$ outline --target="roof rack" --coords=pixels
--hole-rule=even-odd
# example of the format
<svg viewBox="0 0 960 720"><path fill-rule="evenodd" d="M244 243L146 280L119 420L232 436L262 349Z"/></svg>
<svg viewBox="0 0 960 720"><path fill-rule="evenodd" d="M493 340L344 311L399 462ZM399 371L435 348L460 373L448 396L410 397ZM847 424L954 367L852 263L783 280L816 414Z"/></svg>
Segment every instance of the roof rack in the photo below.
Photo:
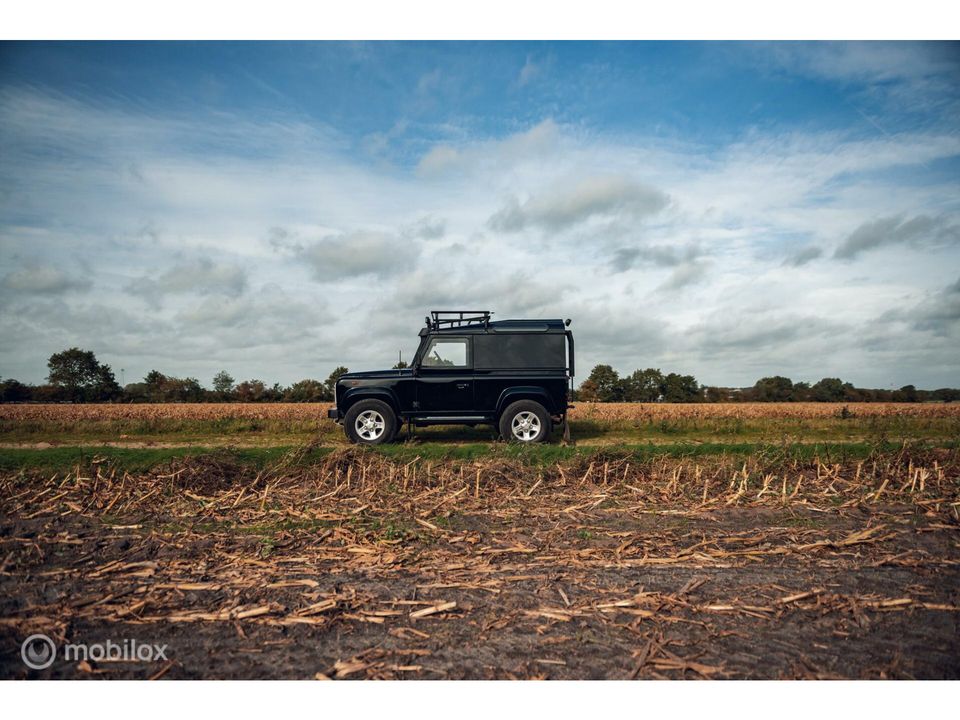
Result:
<svg viewBox="0 0 960 720"><path fill-rule="evenodd" d="M428 330L438 330L445 326L449 328L457 327L478 325L482 324L485 328L489 327L490 318L493 313L489 311L471 311L461 310L459 311L431 311L431 317L425 317Z"/></svg>

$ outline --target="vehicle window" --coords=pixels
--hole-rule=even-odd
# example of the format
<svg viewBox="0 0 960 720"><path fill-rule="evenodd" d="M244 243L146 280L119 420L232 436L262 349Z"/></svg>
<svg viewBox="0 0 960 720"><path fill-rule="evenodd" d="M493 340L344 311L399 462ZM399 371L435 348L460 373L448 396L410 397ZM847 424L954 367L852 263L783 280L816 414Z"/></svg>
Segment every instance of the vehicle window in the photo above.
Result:
<svg viewBox="0 0 960 720"><path fill-rule="evenodd" d="M464 367L468 366L467 357L467 339L447 339L435 338L430 341L422 361L422 366L439 368L446 367Z"/></svg>
<svg viewBox="0 0 960 720"><path fill-rule="evenodd" d="M565 336L559 333L549 334L529 334L499 333L474 337L474 368L479 369L517 369L548 368L563 369L566 365L566 355Z"/></svg>

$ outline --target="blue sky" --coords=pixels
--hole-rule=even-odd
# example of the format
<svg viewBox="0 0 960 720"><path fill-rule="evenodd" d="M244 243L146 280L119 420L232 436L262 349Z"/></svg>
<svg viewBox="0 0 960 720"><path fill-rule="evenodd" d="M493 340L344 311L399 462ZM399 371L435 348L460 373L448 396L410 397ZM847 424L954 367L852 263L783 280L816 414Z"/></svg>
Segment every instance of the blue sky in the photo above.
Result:
<svg viewBox="0 0 960 720"><path fill-rule="evenodd" d="M216 370L283 383L325 375L338 363L360 369L392 364L399 348L412 355L422 315L435 306L483 306L502 316L572 316L582 368L605 361L624 371L650 366L693 373L704 383L739 385L776 372L807 381L835 375L869 387L960 385L960 43L891 43L417 43L9 43L0 53L0 376L42 381L48 354L74 344L90 349L132 381L152 368L209 382Z"/></svg>
<svg viewBox="0 0 960 720"><path fill-rule="evenodd" d="M915 74L925 81L937 76L954 86L940 104L943 111L955 100L959 45L944 43L684 43L672 42L440 43L299 43L258 41L225 43L163 42L5 43L1 56L4 82L34 84L74 96L129 103L152 112L186 114L221 111L253 117L297 117L334 128L359 145L367 134L390 131L398 123L407 123L403 138L410 144L442 140L466 131L490 137L511 133L547 118L603 133L642 133L712 146L736 140L748 128L835 129L870 135L877 131L869 116L883 115L885 131L893 133L936 126L949 118L929 111L937 99L928 93L922 108L904 104L891 114L883 92ZM830 67L832 53L851 65ZM883 55L889 55L889 68L877 68ZM902 59L914 66L896 67ZM415 152L399 159L415 160Z"/></svg>

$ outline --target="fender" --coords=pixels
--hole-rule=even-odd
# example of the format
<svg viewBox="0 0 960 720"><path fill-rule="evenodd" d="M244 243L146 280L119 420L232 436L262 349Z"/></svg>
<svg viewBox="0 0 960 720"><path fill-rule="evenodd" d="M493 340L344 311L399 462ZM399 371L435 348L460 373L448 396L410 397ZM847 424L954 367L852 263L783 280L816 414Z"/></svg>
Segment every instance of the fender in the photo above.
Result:
<svg viewBox="0 0 960 720"><path fill-rule="evenodd" d="M342 413L344 416L351 406L360 400L371 399L377 399L386 402L394 410L399 420L400 416L399 408L400 404L396 395L391 388L372 386L374 387L359 387L348 389L340 399L340 405L342 409Z"/></svg>
<svg viewBox="0 0 960 720"><path fill-rule="evenodd" d="M535 386L517 386L506 388L501 394L497 403L497 412L498 416L510 403L520 400L533 400L543 405L550 414L554 412L553 402L551 398L544 388Z"/></svg>

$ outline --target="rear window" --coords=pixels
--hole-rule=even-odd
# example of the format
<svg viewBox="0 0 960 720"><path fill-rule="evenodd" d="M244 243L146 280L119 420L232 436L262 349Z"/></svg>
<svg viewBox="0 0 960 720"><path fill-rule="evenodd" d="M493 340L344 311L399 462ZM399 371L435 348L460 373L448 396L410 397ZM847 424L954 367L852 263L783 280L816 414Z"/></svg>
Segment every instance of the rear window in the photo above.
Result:
<svg viewBox="0 0 960 720"><path fill-rule="evenodd" d="M508 334L499 332L495 335L478 335L474 337L474 368L479 369L516 369L543 368L564 369L566 365L565 335L559 334Z"/></svg>

